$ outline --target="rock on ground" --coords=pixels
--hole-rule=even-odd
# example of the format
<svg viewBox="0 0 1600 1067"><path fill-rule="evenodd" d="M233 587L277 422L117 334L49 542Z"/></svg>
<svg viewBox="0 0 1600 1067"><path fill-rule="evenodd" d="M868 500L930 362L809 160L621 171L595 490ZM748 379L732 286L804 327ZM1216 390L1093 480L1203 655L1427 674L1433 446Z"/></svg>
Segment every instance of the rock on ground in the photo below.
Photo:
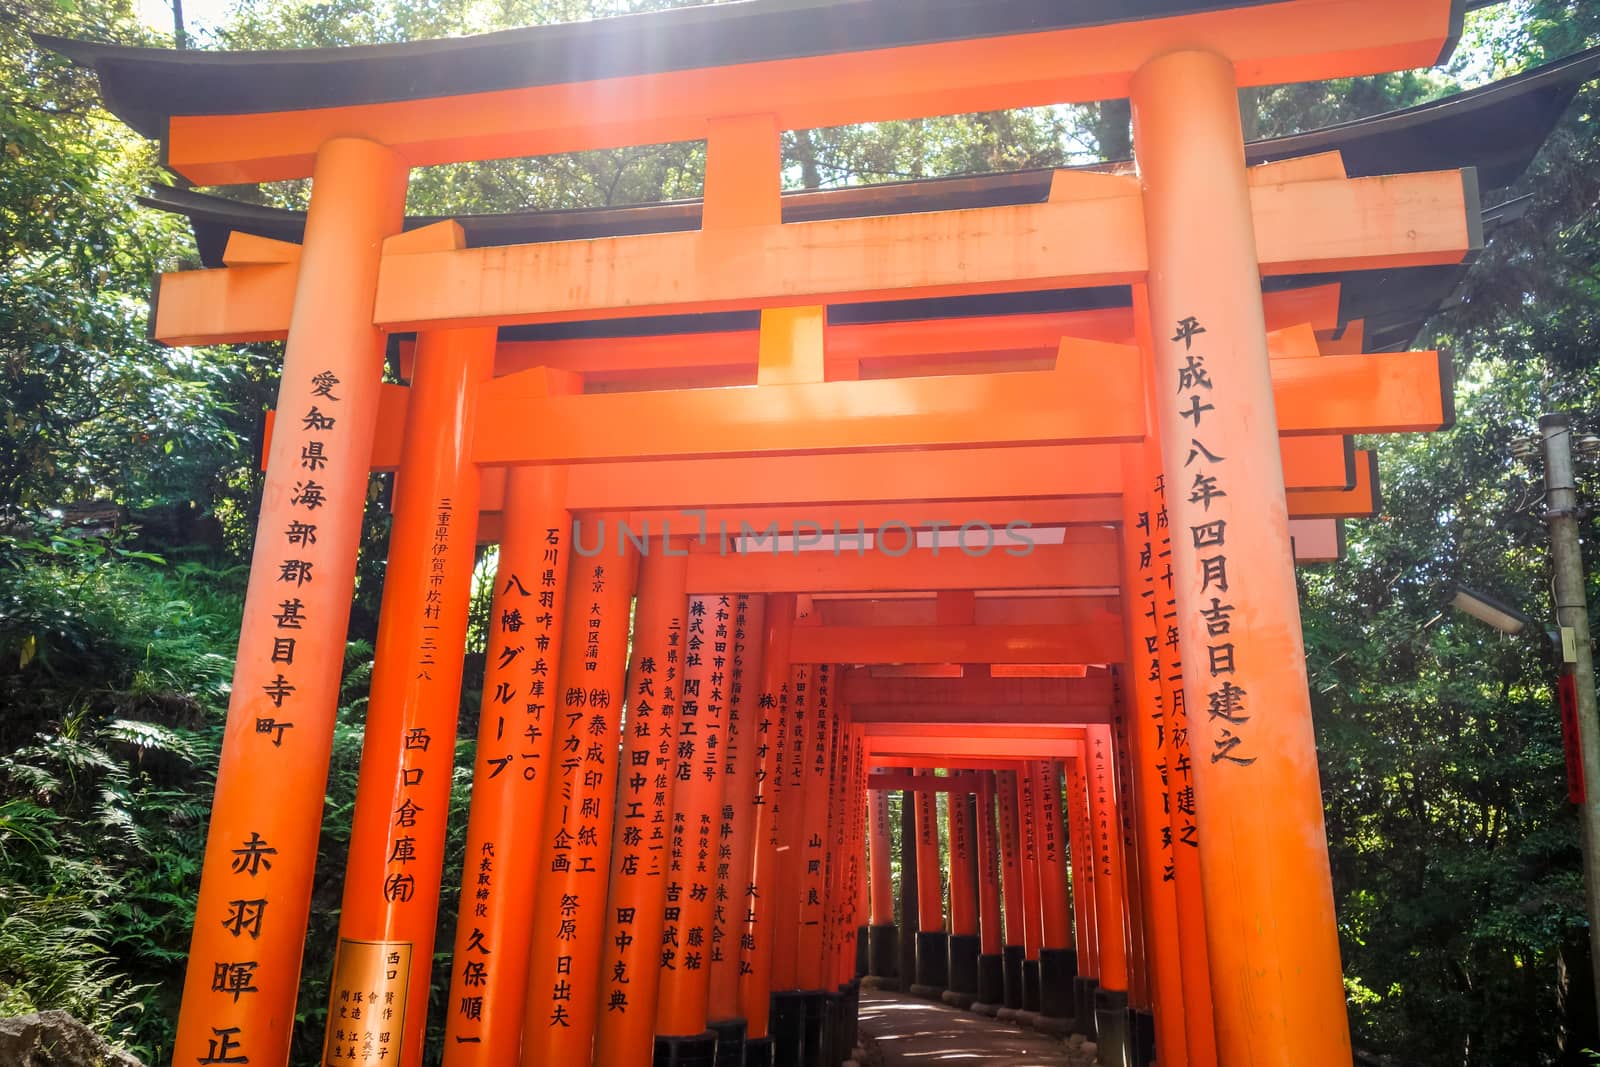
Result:
<svg viewBox="0 0 1600 1067"><path fill-rule="evenodd" d="M114 1050L98 1035L72 1016L63 1011L47 1011L0 1019L0 1065L7 1067L144 1067L141 1061L126 1053Z"/></svg>

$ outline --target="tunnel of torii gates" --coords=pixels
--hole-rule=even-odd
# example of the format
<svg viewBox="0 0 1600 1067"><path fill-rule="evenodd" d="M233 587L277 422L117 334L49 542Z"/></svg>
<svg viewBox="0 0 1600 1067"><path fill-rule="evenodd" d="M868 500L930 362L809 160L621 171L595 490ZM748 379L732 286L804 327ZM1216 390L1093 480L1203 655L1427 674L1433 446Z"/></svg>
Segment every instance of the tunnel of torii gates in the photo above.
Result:
<svg viewBox="0 0 1600 1067"><path fill-rule="evenodd" d="M1446 0L774 3L758 0L439 42L294 53L165 52L47 41L98 72L108 107L162 145L169 168L196 185L314 179L304 217L166 189L153 202L192 217L210 268L161 276L154 332L168 344L287 340L173 1063L278 1065L288 1062L362 515L373 470L397 471L386 578L323 1046L324 1065L417 1065L422 1055L441 889L460 894L444 1020L444 1064L837 1063L847 1052L863 972L1097 1033L1107 1063L1346 1066L1351 1059L1293 566L1339 555L1339 518L1376 513L1375 470L1351 435L1437 429L1451 421L1448 363L1439 353L1398 351L1455 285L1487 222L1477 190L1510 184L1598 60L1593 53L1440 103L1278 141L1242 144L1237 88L1429 66L1450 50L1460 13ZM781 195L782 130L1132 96L1134 161L1123 165ZM402 211L410 167L694 139L706 141L704 201L599 211L408 221ZM463 870L443 870L472 572L482 543L499 545ZM904 794L899 921L890 878L888 792Z"/></svg>

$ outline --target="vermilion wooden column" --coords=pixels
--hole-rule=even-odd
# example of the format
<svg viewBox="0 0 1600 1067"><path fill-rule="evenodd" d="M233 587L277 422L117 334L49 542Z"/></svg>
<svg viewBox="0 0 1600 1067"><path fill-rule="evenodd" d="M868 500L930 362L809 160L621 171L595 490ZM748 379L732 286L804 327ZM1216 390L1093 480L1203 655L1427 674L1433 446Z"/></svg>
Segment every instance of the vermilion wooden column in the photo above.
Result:
<svg viewBox="0 0 1600 1067"><path fill-rule="evenodd" d="M1001 911L1000 859L995 821L996 811L996 773L991 770L980 771L976 816L976 833L978 864L980 943L977 1001L996 1008L1004 1002L1003 955L1004 944Z"/></svg>
<svg viewBox="0 0 1600 1067"><path fill-rule="evenodd" d="M724 754L736 629L734 596L697 596L691 600L674 790L674 842L683 839L682 855L675 855L672 872L679 899L667 901L667 939L660 948L663 965L656 1020L658 1063L709 1062L714 1058L717 1035L707 1029L710 950L715 929L718 833L725 773Z"/></svg>
<svg viewBox="0 0 1600 1067"><path fill-rule="evenodd" d="M930 790L919 790L915 796L915 811L917 842L919 928L916 939L917 951L916 983L926 995L939 996L946 987L948 980L948 936L946 932L940 864L940 840L937 821L937 793ZM918 773L932 776L931 770Z"/></svg>
<svg viewBox="0 0 1600 1067"><path fill-rule="evenodd" d="M893 896L889 797L885 790L871 790L869 802L869 868L871 927L869 934L869 973L878 977L893 977L897 975L898 945Z"/></svg>
<svg viewBox="0 0 1600 1067"><path fill-rule="evenodd" d="M599 1012L598 996L609 874L609 855L615 816L620 716L625 698L629 620L638 560L632 546L618 543L593 556L574 555L558 680L551 773L547 777L546 819L540 828L541 856L532 907L533 931L521 1060L524 1067L553 1063L586 1064L590 1059Z"/></svg>
<svg viewBox="0 0 1600 1067"><path fill-rule="evenodd" d="M950 901L950 924L948 990L964 1005L969 1005L978 992L978 959L981 952L977 891L976 820L973 794L964 790L976 778L972 772L953 772L947 805L950 840L948 870Z"/></svg>
<svg viewBox="0 0 1600 1067"><path fill-rule="evenodd" d="M1077 971L1068 883L1066 830L1061 811L1062 784L1060 764L1053 760L1036 760L1031 765L1037 782L1039 854L1041 880L1042 942L1040 957L1040 1014L1053 1019L1068 1020L1074 1017L1073 984Z"/></svg>
<svg viewBox="0 0 1600 1067"><path fill-rule="evenodd" d="M1120 826L1114 776L1114 757L1109 725L1096 724L1086 727L1085 760L1094 855L1099 987L1096 992L1096 1032L1100 1041L1109 1045L1113 1055L1120 1055L1124 1043L1128 985L1126 927Z"/></svg>
<svg viewBox="0 0 1600 1067"><path fill-rule="evenodd" d="M1093 1035L1094 1030L1094 994L1098 985L1099 955L1096 891L1095 853L1088 803L1088 788L1083 768L1084 758L1080 755L1066 760L1066 799L1070 840L1073 900L1075 917L1078 976L1075 982L1075 1022L1077 1032Z"/></svg>
<svg viewBox="0 0 1600 1067"><path fill-rule="evenodd" d="M1156 394L1169 398L1159 410L1174 535L1174 568L1186 682L1196 707L1194 771L1219 1059L1226 1064L1349 1064L1351 1052L1268 355L1233 63L1214 52L1171 52L1147 63L1132 80L1136 154L1143 192L1149 259L1150 318L1155 342Z"/></svg>
<svg viewBox="0 0 1600 1067"><path fill-rule="evenodd" d="M916 937L920 921L918 902L919 863L917 857L916 796L912 790L902 790L900 814L900 886L899 903L900 925L898 971L901 977L899 988L907 989L915 982L917 951Z"/></svg>
<svg viewBox="0 0 1600 1067"><path fill-rule="evenodd" d="M1157 1061L1180 1067L1189 1062L1185 1035L1183 973L1181 966L1171 819L1173 770L1167 760L1166 747L1172 724L1162 691L1165 594L1160 577L1170 568L1170 549L1153 535L1161 504L1151 495L1146 446L1134 444L1123 449L1122 569L1125 607L1123 617L1128 649L1122 689L1130 720L1131 760L1138 794L1138 844L1146 937L1144 944L1155 1016Z"/></svg>
<svg viewBox="0 0 1600 1067"><path fill-rule="evenodd" d="M746 1023L745 1064L749 1067L764 1067L772 1063L773 1045L769 1033L773 940L782 825L783 767L790 730L789 707L791 696L789 642L796 611L795 597L786 594L770 596L767 605L767 634L761 685L761 714L756 725L756 753L752 863L741 905L743 915L738 993L739 1009Z"/></svg>
<svg viewBox="0 0 1600 1067"><path fill-rule="evenodd" d="M768 891L773 899L769 980L772 999L771 1034L775 1067L797 1067L804 1043L805 1006L799 990L800 914L804 894L803 879L808 797L806 766L814 745L817 716L812 688L812 665L795 663L791 669L786 736L781 739L784 750L775 810L779 847L775 870L777 875ZM797 613L797 622L806 623L808 614L803 607Z"/></svg>
<svg viewBox="0 0 1600 1067"><path fill-rule="evenodd" d="M1038 816L1038 779L1029 763L1023 762L1017 772L1019 787L1019 808L1021 823L1023 900L1025 915L1024 939L1025 955L1022 972L1023 1010L1037 1012L1040 1008L1040 952L1043 946L1042 903Z"/></svg>
<svg viewBox="0 0 1600 1067"><path fill-rule="evenodd" d="M1119 695L1113 707L1111 725L1116 793L1120 801L1118 809L1121 853L1123 859L1124 893L1127 920L1129 1003L1127 1014L1127 1060L1144 1061L1153 1057L1155 1039L1149 974L1146 962L1143 881L1144 876L1135 831L1140 799L1132 788L1133 776L1129 736L1131 725Z"/></svg>
<svg viewBox="0 0 1600 1067"><path fill-rule="evenodd" d="M1023 1002L1023 966L1025 958L1025 899L1017 773L1013 770L996 771L997 799L1002 881L1005 944L1002 950L1004 1006L1013 1010L1021 1009Z"/></svg>
<svg viewBox="0 0 1600 1067"><path fill-rule="evenodd" d="M272 437L201 878L174 1051L175 1063L238 1062L279 1065L288 1059L311 896L383 367L384 337L371 323L382 239L400 230L408 170L396 153L373 142L337 137L318 150L277 404L281 418Z"/></svg>
<svg viewBox="0 0 1600 1067"><path fill-rule="evenodd" d="M501 543L490 612L485 674L447 1011L444 1062L449 1067L485 1067L514 1062L520 1049L531 919L528 903L534 893L538 852L536 836L527 829L543 825L553 719L569 567L570 516L564 506L565 468L520 466L508 472L503 512L508 521Z"/></svg>
<svg viewBox="0 0 1600 1067"><path fill-rule="evenodd" d="M653 1054L658 980L679 965L678 952L664 932L671 929L671 910L682 893L683 836L678 827L672 784L678 766L676 734L689 729L693 668L685 661L692 642L693 615L686 589L686 557L668 552L668 543L650 543L651 552L640 561L621 739L621 761L616 777L616 811L606 864L610 869L600 954L597 1025L594 1037L594 1064L644 1064Z"/></svg>
<svg viewBox="0 0 1600 1067"><path fill-rule="evenodd" d="M763 727L774 710L775 695L762 689L767 638L767 597L741 595L737 601L734 660L724 748L724 785L719 830L717 877L707 999L708 1027L718 1034L717 1065L743 1064L745 1025L739 1009L739 978L747 901L753 859L759 749L765 745Z"/></svg>
<svg viewBox="0 0 1600 1067"><path fill-rule="evenodd" d="M836 792L834 754L837 735L837 717L832 698L832 669L821 663L811 668L807 682L809 713L805 729L799 796L803 803L796 842L797 900L794 929L796 950L793 988L798 991L803 1035L794 1063L812 1064L823 1043L825 956L832 944L826 933L828 841L832 800ZM785 1048L776 1048L778 1063L785 1063Z"/></svg>
<svg viewBox="0 0 1600 1067"><path fill-rule="evenodd" d="M478 512L478 473L467 452L478 387L491 371L497 332L492 327L421 333L406 417L367 719L343 888L343 899L323 1057L331 1064L361 1063L367 1048L390 1050L398 1063L417 1062L422 1056L450 796ZM359 997L377 992L384 997L383 1009L361 1011Z"/></svg>

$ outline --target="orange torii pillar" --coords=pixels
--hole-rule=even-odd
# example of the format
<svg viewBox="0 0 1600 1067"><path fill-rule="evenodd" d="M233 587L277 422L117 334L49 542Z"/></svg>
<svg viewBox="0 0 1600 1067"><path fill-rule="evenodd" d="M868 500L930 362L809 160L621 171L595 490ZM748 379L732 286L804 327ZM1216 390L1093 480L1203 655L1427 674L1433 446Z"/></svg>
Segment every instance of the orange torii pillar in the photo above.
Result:
<svg viewBox="0 0 1600 1067"><path fill-rule="evenodd" d="M1000 847L1005 945L1002 950L1002 983L1004 1007L1012 1011L1021 1010L1023 1003L1023 975L1025 955L1025 913L1021 835L1017 773L1011 770L995 771Z"/></svg>
<svg viewBox="0 0 1600 1067"><path fill-rule="evenodd" d="M944 927L943 893L939 860L940 840L937 819L938 793L932 790L918 790L915 794L915 816L917 843L918 931L916 937L916 961L915 982L911 991L925 996L940 997L948 984L948 936ZM917 772L931 777L934 771L925 769Z"/></svg>
<svg viewBox="0 0 1600 1067"><path fill-rule="evenodd" d="M963 1008L970 1007L978 992L978 962L981 951L979 927L974 794L964 789L976 781L973 772L952 772L947 802L948 822L950 843L948 865L950 926L947 1001Z"/></svg>
<svg viewBox="0 0 1600 1067"><path fill-rule="evenodd" d="M995 1010L1004 1002L1003 935L1001 917L1000 865L995 822L995 771L979 771L979 788L976 799L976 842L978 869L980 948L976 1002Z"/></svg>
<svg viewBox="0 0 1600 1067"><path fill-rule="evenodd" d="M898 955L899 989L908 991L915 981L917 957L916 937L920 923L918 904L919 866L917 856L916 791L906 789L901 791L900 830L900 891L899 898L900 920L898 943Z"/></svg>
<svg viewBox="0 0 1600 1067"><path fill-rule="evenodd" d="M815 1064L825 1043L826 996L832 989L824 959L831 940L826 934L826 906L828 847L832 801L839 787L833 776L837 765L833 755L837 737L837 709L832 698L832 670L826 663L811 667L807 681L810 712L801 753L800 816L796 838L797 900L794 931L795 954L793 980L802 1026L802 1040L798 1049L775 1048L777 1063L786 1064L789 1051L795 1053L794 1064Z"/></svg>
<svg viewBox="0 0 1600 1067"><path fill-rule="evenodd" d="M666 936L661 945L662 976L656 1014L656 1064L711 1064L715 1058L717 1035L706 1028L710 946L715 906L717 827L724 776L723 756L728 686L733 653L734 603L730 595L695 596L690 602L679 725L673 808L672 886L666 904Z"/></svg>
<svg viewBox="0 0 1600 1067"><path fill-rule="evenodd" d="M785 816L784 761L793 731L790 719L791 692L789 642L796 612L794 596L774 595L767 604L767 639L762 673L760 718L757 723L754 783L751 863L740 906L742 914L738 993L739 1010L745 1022L744 1064L748 1067L771 1067L775 1045L770 1030L773 949L778 913L774 905L779 898L779 862Z"/></svg>
<svg viewBox="0 0 1600 1067"><path fill-rule="evenodd" d="M1189 1061L1185 1037L1184 998L1170 812L1172 803L1171 774L1166 755L1167 735L1173 725L1162 695L1165 593L1157 576L1169 568L1170 554L1154 535L1160 504L1150 491L1146 446L1132 445L1123 448L1122 572L1125 595L1124 623L1128 654L1120 691L1130 720L1130 754L1136 791L1138 828L1135 840L1140 863L1145 933L1145 959L1154 1014L1154 1051L1158 1062L1169 1067L1186 1067Z"/></svg>
<svg viewBox="0 0 1600 1067"><path fill-rule="evenodd" d="M1219 1060L1228 1064L1349 1065L1351 1050L1268 353L1233 63L1217 53L1172 51L1146 63L1131 80L1135 152L1143 193L1149 265L1150 322L1155 343L1155 396L1164 396L1159 417L1173 526L1178 620L1187 685L1205 717L1194 720L1194 774Z"/></svg>
<svg viewBox="0 0 1600 1067"><path fill-rule="evenodd" d="M636 550L622 540L614 546L603 545L595 556L574 553L554 712L552 762L548 776L545 820L527 832L539 834L541 854L534 896L529 903L533 919L521 1062L526 1067L555 1063L582 1065L590 1062L598 1016L599 974L604 948L611 839L615 812L620 718L625 696L629 618L638 563Z"/></svg>
<svg viewBox="0 0 1600 1067"><path fill-rule="evenodd" d="M744 1063L745 1024L739 1009L739 974L743 926L753 853L759 748L765 745L763 724L775 708L775 696L763 690L763 668L768 640L766 597L741 594L737 601L734 653L723 750L724 781L718 833L715 900L713 911L707 997L708 1028L717 1034L716 1065L726 1067Z"/></svg>
<svg viewBox="0 0 1600 1067"><path fill-rule="evenodd" d="M382 239L401 227L408 167L392 150L363 139L335 138L318 150L276 408L286 414L271 442L198 897L173 1056L176 1063L287 1063L293 1029L357 558L383 370L384 337L371 323Z"/></svg>
<svg viewBox="0 0 1600 1067"><path fill-rule="evenodd" d="M1096 901L1096 876L1087 783L1080 758L1074 756L1066 761L1066 799L1069 835L1077 958L1077 977L1074 982L1074 1030L1093 1037L1095 1025L1094 1001L1099 971L1099 936Z"/></svg>
<svg viewBox="0 0 1600 1067"><path fill-rule="evenodd" d="M815 1048L808 1047L808 1061L818 1067L830 1067L844 1058L835 1056L843 1029L841 1018L846 984L854 963L853 943L854 939L855 907L853 898L845 897L843 878L845 871L845 818L853 786L854 768L850 746L851 729L849 716L838 690L838 670L824 665L819 700L826 701L830 709L827 825L823 866L824 887L820 917L823 931L822 950L814 975L817 984L810 986L806 960L801 963L802 984L821 992L817 996L821 1011L819 1040Z"/></svg>
<svg viewBox="0 0 1600 1067"><path fill-rule="evenodd" d="M1113 708L1112 729L1116 791L1119 798L1119 824L1124 875L1124 896L1127 912L1129 994L1127 1060L1136 1064L1148 1063L1154 1056L1154 1026L1149 975L1146 960L1146 936L1144 924L1144 877L1135 830L1135 822L1139 813L1139 800L1132 787L1134 773L1131 760L1129 734L1131 730L1128 713L1119 704Z"/></svg>
<svg viewBox="0 0 1600 1067"><path fill-rule="evenodd" d="M898 932L895 921L893 892L889 796L887 790L869 790L869 857L870 927L868 934L868 973L874 977L891 978L898 975Z"/></svg>
<svg viewBox="0 0 1600 1067"><path fill-rule="evenodd" d="M772 951L768 977L772 1008L770 1033L773 1040L773 1061L776 1067L796 1067L804 1045L805 1002L799 987L800 915L804 892L802 884L806 850L808 786L807 762L815 742L814 732L819 720L812 697L812 665L795 664L791 667L788 730L782 741L784 752L780 769L777 812L779 852L775 869L777 877L770 887L762 887L773 899Z"/></svg>
<svg viewBox="0 0 1600 1067"><path fill-rule="evenodd" d="M609 868L598 976L599 1007L593 1057L594 1064L643 1064L651 1058L654 1041L658 980L675 965L668 913L680 880L682 840L675 821L672 784L678 764L675 747L677 733L688 726L689 700L685 656L688 603L685 556L673 552L665 540L647 544L648 554L640 561L622 722L620 764L615 776L615 816L611 828L609 856L601 864Z"/></svg>
<svg viewBox="0 0 1600 1067"><path fill-rule="evenodd" d="M450 797L478 513L478 472L467 453L477 388L491 373L496 331L489 327L421 333L399 471L371 690L346 868L323 1056L324 1063L417 1062L422 1056Z"/></svg>
<svg viewBox="0 0 1600 1067"><path fill-rule="evenodd" d="M1041 880L1042 874L1039 852L1037 778L1028 762L1024 762L1017 771L1019 808L1021 824L1023 903L1025 915L1024 938L1025 956L1022 967L1022 1010L1036 1014L1040 1009L1040 954L1043 944Z"/></svg>
<svg viewBox="0 0 1600 1067"><path fill-rule="evenodd" d="M1066 833L1061 810L1062 785L1060 765L1054 760L1037 760L1030 763L1036 781L1038 850L1041 881L1042 943L1040 953L1040 1014L1046 1018L1070 1024L1074 1016L1073 991L1077 970L1077 954L1074 947L1066 852Z"/></svg>
<svg viewBox="0 0 1600 1067"><path fill-rule="evenodd" d="M516 1061L521 1039L531 917L527 904L534 892L539 841L528 830L543 823L557 680L569 570L570 516L564 506L565 469L555 467L518 467L508 471L504 511L508 521L500 547L489 620L486 664L446 1021L444 1063L450 1067L487 1067Z"/></svg>
<svg viewBox="0 0 1600 1067"><path fill-rule="evenodd" d="M851 764L852 795L848 810L858 817L846 819L847 895L853 901L854 951L841 957L840 989L844 997L841 1007L841 1025L836 1047L838 1062L844 1062L858 1043L858 1022L861 980L868 971L867 927L870 920L870 905L867 882L866 853L868 822L866 817L868 769L864 729L856 724L847 703L845 711L850 723L848 741Z"/></svg>
<svg viewBox="0 0 1600 1067"><path fill-rule="evenodd" d="M1088 779L1098 932L1098 987L1095 993L1095 1030L1098 1042L1113 1062L1118 1062L1125 1050L1128 995L1127 921L1122 858L1122 844L1110 726L1097 724L1086 727L1085 764Z"/></svg>

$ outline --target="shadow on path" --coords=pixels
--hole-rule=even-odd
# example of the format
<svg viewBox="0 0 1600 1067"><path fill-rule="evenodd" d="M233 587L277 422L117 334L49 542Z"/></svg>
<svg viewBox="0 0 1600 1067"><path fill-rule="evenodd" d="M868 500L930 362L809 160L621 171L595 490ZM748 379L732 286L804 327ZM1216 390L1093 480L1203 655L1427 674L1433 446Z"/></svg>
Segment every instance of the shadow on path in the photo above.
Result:
<svg viewBox="0 0 1600 1067"><path fill-rule="evenodd" d="M1090 1061L1071 1055L1065 1044L1041 1034L1023 1030L988 1017L905 995L862 989L860 996L859 1025L863 1034L872 1039L885 1067L944 1064L980 1067L1074 1067Z"/></svg>

